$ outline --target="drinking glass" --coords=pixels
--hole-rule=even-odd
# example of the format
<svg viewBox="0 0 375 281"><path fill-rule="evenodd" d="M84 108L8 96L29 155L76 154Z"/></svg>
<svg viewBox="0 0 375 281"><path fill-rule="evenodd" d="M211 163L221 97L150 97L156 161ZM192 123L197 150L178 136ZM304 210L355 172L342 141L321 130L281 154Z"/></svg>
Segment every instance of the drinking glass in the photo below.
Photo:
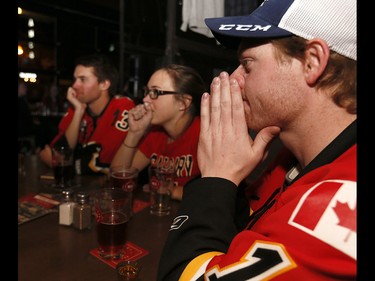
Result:
<svg viewBox="0 0 375 281"><path fill-rule="evenodd" d="M125 248L127 225L130 219L131 215L129 211L132 203L132 197L129 196L130 193L118 188L103 188L94 193L94 204L96 220L96 230L99 247L98 251L100 256L105 259L119 259L123 257Z"/></svg>
<svg viewBox="0 0 375 281"><path fill-rule="evenodd" d="M74 174L73 163L73 150L67 145L55 145L52 149L52 165L54 173L55 187L59 188L63 188L71 186L72 179Z"/></svg>
<svg viewBox="0 0 375 281"><path fill-rule="evenodd" d="M151 165L150 170L150 184L149 182L150 188L150 213L159 216L170 215L170 206L171 194L174 184L175 175L175 171L173 167L152 167Z"/></svg>
<svg viewBox="0 0 375 281"><path fill-rule="evenodd" d="M110 168L110 177L111 187L116 188L122 189L126 191L132 191L136 188L137 184L138 176L139 172L138 169L134 168L131 167L127 168L123 166L115 166Z"/></svg>
<svg viewBox="0 0 375 281"><path fill-rule="evenodd" d="M116 267L117 279L119 281L135 281L139 280L139 275L141 267L140 266L137 261L127 260L126 260L119 262Z"/></svg>

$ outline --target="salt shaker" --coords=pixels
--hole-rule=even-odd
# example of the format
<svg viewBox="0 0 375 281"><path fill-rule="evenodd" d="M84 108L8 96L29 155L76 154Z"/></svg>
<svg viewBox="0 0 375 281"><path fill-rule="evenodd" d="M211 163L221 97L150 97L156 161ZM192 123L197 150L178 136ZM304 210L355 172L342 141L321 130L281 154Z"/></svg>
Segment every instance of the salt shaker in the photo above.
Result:
<svg viewBox="0 0 375 281"><path fill-rule="evenodd" d="M91 227L92 212L92 208L89 201L89 194L88 194L84 192L81 192L77 193L76 198L77 204L74 206L73 211L73 226L78 229L81 230L87 229Z"/></svg>
<svg viewBox="0 0 375 281"><path fill-rule="evenodd" d="M71 225L73 221L73 209L76 204L74 201L74 191L71 189L66 189L61 191L61 202L59 206L59 224L62 225Z"/></svg>

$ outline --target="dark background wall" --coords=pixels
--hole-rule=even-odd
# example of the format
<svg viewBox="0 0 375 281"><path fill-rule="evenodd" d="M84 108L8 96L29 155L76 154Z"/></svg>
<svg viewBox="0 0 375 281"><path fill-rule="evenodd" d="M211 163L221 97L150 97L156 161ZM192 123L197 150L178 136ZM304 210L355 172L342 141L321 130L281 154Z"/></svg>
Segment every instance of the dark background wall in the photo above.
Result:
<svg viewBox="0 0 375 281"><path fill-rule="evenodd" d="M28 28L27 24L30 17L34 18L36 35L34 39L36 58L32 61L27 59L26 55L19 57L19 70L38 71L41 85L38 92L45 91L48 84L56 83L59 91L64 92L66 87L70 85L74 66L74 59L81 54L93 52L107 53L117 63L122 74L123 83L129 82L129 95L138 96L138 91L146 81L156 66L166 62L172 62L183 63L197 68L209 85L213 76L221 70L232 71L237 64L235 52L217 45L215 40L191 31L183 32L179 29L182 22L182 1L154 0L53 0L19 0L19 6L24 9L25 14L18 17L18 42L24 46L28 44L27 34ZM172 13L174 19L170 20Z"/></svg>

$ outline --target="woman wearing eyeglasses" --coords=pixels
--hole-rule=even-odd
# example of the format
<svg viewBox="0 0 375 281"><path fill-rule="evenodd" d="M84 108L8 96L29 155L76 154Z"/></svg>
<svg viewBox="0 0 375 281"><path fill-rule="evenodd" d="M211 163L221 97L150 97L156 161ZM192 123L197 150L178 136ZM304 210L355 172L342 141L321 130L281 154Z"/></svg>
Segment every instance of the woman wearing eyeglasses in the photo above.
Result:
<svg viewBox="0 0 375 281"><path fill-rule="evenodd" d="M127 135L112 161L111 166L125 165L127 167L134 167L141 171L150 164L154 166L174 166L176 173L176 178L171 198L181 200L183 187L186 183L200 174L197 161L197 148L200 129L200 120L199 116L201 96L207 90L204 80L194 69L182 65L170 64L155 71L150 78L144 90L143 104L138 105L128 112L129 130Z"/></svg>

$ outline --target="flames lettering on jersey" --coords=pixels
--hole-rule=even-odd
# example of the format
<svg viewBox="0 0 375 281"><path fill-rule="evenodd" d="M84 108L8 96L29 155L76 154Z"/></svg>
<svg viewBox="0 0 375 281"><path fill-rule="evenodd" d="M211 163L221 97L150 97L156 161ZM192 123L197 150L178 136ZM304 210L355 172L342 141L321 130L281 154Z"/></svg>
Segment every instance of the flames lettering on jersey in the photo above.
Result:
<svg viewBox="0 0 375 281"><path fill-rule="evenodd" d="M159 166L174 166L176 170L176 176L179 177L187 177L191 176L193 168L193 157L191 154L185 155L181 155L177 157L171 157L162 155L152 154L150 159L152 164L155 165L155 164Z"/></svg>
<svg viewBox="0 0 375 281"><path fill-rule="evenodd" d="M176 174L178 177L185 176L191 176L193 163L193 159L192 155L183 155L175 159L176 166Z"/></svg>

